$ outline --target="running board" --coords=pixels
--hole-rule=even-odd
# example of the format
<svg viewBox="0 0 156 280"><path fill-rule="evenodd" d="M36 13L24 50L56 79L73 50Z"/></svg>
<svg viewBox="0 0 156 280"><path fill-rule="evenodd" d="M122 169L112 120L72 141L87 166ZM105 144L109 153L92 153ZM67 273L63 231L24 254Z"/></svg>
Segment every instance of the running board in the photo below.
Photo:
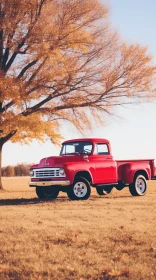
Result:
<svg viewBox="0 0 156 280"><path fill-rule="evenodd" d="M101 187L112 186L118 185L118 183L112 183L108 184L109 183L105 184L94 184L93 186L97 187Z"/></svg>

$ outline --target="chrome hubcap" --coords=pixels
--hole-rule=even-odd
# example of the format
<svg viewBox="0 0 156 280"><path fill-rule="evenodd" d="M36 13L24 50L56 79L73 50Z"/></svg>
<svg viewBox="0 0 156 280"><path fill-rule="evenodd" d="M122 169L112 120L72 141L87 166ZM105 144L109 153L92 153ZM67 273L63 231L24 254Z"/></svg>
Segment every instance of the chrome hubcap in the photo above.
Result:
<svg viewBox="0 0 156 280"><path fill-rule="evenodd" d="M81 182L77 182L74 186L73 190L75 195L75 196L80 197L80 198L85 196L87 193L87 185L86 187L85 183Z"/></svg>
<svg viewBox="0 0 156 280"><path fill-rule="evenodd" d="M139 178L136 182L136 189L139 194L140 194L144 193L146 189L146 185L144 180L141 178Z"/></svg>

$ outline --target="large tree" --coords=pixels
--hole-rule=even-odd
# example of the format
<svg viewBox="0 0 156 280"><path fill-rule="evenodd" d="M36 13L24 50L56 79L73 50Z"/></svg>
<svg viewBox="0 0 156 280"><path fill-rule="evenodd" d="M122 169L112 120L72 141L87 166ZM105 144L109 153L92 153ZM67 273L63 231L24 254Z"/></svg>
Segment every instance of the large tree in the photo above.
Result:
<svg viewBox="0 0 156 280"><path fill-rule="evenodd" d="M127 102L127 98L148 96L152 89L155 70L145 48L138 45L128 45L121 43L117 34L109 27L108 10L97 0L0 0L0 171L1 169L1 155L3 145L8 141L30 141L35 138L43 141L47 136L56 144L61 136L59 130L62 121L69 121L81 130L91 125L93 119L101 120L105 113L109 113L110 107ZM0 188L2 188L1 179L0 180Z"/></svg>

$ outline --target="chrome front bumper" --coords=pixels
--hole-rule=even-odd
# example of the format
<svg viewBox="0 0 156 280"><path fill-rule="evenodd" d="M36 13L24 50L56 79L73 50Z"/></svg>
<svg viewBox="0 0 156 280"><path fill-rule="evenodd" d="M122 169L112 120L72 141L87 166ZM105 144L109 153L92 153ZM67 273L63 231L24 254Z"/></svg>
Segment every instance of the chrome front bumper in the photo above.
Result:
<svg viewBox="0 0 156 280"><path fill-rule="evenodd" d="M50 186L48 187L53 186L57 186L55 185L60 186L68 186L70 185L70 181L68 180L64 181L41 181L29 182L29 187L37 187L35 186L39 187L38 186L42 187L46 186L44 187Z"/></svg>

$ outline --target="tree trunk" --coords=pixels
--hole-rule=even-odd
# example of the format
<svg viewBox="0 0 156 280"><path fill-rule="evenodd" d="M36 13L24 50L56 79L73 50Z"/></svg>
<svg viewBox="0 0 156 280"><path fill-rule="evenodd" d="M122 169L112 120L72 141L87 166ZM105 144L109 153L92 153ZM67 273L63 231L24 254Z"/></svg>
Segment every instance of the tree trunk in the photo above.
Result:
<svg viewBox="0 0 156 280"><path fill-rule="evenodd" d="M4 189L3 188L2 183L2 149L3 145L1 143L0 145L0 190Z"/></svg>
<svg viewBox="0 0 156 280"><path fill-rule="evenodd" d="M2 148L5 143L9 140L16 134L17 130L12 130L9 134L4 137L1 137L0 140L0 190L4 189L3 188L2 183ZM0 131L0 132L4 132L2 131Z"/></svg>

